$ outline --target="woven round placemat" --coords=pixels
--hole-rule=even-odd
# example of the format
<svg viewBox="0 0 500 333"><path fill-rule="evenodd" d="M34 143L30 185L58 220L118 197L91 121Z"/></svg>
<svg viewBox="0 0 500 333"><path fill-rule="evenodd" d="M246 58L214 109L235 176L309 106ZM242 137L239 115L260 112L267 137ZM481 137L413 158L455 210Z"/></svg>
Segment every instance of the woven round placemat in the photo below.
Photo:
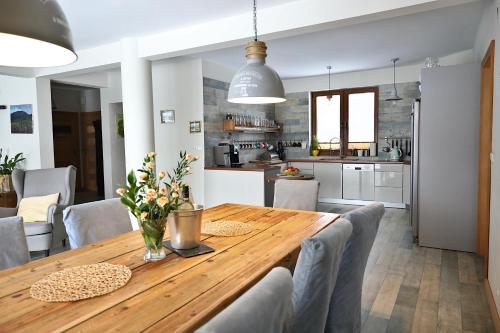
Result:
<svg viewBox="0 0 500 333"><path fill-rule="evenodd" d="M61 271L53 273L33 284L30 289L30 296L35 299L47 302L65 302L76 301L106 294L123 287L129 280L132 274L129 268L123 265L117 265L106 263L94 264L74 267L65 269Z"/></svg>
<svg viewBox="0 0 500 333"><path fill-rule="evenodd" d="M227 220L223 220L221 221L207 222L202 225L202 229L201 233L203 234L217 236L228 236L226 237L244 235L250 233L252 229L251 225L242 222Z"/></svg>

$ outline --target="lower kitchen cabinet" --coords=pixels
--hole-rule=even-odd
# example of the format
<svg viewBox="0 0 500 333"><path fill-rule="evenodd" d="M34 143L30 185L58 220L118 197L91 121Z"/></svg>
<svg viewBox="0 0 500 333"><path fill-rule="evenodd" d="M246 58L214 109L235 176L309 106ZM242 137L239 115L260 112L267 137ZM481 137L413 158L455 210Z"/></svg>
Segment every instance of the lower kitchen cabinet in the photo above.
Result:
<svg viewBox="0 0 500 333"><path fill-rule="evenodd" d="M381 202L397 203L400 204L403 202L403 166L400 164L375 164L375 200Z"/></svg>
<svg viewBox="0 0 500 333"><path fill-rule="evenodd" d="M380 202L397 203L401 203L402 201L402 188L382 187L375 187L375 200Z"/></svg>
<svg viewBox="0 0 500 333"><path fill-rule="evenodd" d="M314 175L316 180L320 182L319 194L320 202L322 198L327 199L342 199L342 163L314 163Z"/></svg>
<svg viewBox="0 0 500 333"><path fill-rule="evenodd" d="M411 165L404 165L403 170L403 203L407 205L411 205Z"/></svg>
<svg viewBox="0 0 500 333"><path fill-rule="evenodd" d="M309 174L313 174L316 180L320 182L319 197L319 202L349 204L359 204L368 203L374 201L382 202L389 207L404 208L404 206L410 204L411 180L411 166L398 163L358 163L360 164L342 162L336 163L312 162L289 162L288 165L296 167L300 169L302 173Z"/></svg>

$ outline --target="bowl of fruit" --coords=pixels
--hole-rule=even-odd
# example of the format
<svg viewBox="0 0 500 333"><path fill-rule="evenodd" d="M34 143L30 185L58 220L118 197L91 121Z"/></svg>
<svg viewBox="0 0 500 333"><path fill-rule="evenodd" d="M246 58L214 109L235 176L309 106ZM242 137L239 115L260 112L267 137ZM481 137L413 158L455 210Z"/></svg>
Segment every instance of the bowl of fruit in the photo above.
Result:
<svg viewBox="0 0 500 333"><path fill-rule="evenodd" d="M288 167L282 171L283 175L288 176L296 176L300 174L300 169L293 167Z"/></svg>

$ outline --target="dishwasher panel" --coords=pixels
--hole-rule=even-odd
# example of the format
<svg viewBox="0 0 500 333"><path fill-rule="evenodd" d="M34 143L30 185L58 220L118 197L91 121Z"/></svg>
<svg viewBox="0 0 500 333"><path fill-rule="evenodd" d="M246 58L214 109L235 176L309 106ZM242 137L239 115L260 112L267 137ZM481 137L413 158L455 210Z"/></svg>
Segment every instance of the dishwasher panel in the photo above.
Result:
<svg viewBox="0 0 500 333"><path fill-rule="evenodd" d="M374 164L343 164L343 199L362 200L374 200L375 196L375 187Z"/></svg>

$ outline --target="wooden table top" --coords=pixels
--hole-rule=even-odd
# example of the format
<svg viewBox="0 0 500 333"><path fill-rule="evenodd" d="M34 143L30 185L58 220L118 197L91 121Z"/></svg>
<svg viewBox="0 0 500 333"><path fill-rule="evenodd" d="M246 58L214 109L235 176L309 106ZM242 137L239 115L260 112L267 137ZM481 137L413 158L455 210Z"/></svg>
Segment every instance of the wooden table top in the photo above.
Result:
<svg viewBox="0 0 500 333"><path fill-rule="evenodd" d="M0 332L22 331L27 332L54 332L67 331L90 332L124 331L173 332L192 331L203 324L233 301L253 285L275 266L284 265L300 251L300 243L337 219L340 215L332 214L227 204L205 210L204 221L227 219L251 223L254 231L246 235L234 237L203 237L203 242L214 248L215 252L190 258L183 258L170 252L164 260L153 263L143 262L144 246L140 233L136 231L78 249L65 252L0 272ZM132 277L126 286L110 294L78 302L46 303L29 298L29 288L33 283L51 273L65 268L102 262L127 265L132 271Z"/></svg>

